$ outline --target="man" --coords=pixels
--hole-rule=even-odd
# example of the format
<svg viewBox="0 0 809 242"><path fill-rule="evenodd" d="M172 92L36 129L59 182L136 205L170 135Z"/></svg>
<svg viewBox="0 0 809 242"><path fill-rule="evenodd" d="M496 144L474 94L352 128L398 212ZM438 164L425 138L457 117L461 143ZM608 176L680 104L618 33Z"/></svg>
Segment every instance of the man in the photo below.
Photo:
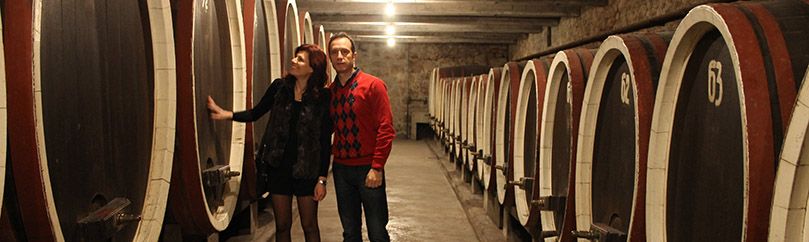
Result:
<svg viewBox="0 0 809 242"><path fill-rule="evenodd" d="M334 123L334 137L332 151L334 157L333 170L338 209L343 229L344 242L358 242L362 240L361 230L362 226L361 214L364 208L369 240L374 241L391 241L386 226L388 222L388 211L385 186L384 166L391 150L391 146L395 133L392 124L392 116L386 87L383 81L378 78L365 73L355 66L356 50L353 39L345 33L341 32L330 38L328 51L331 62L337 74L330 87L332 93L330 110Z"/></svg>

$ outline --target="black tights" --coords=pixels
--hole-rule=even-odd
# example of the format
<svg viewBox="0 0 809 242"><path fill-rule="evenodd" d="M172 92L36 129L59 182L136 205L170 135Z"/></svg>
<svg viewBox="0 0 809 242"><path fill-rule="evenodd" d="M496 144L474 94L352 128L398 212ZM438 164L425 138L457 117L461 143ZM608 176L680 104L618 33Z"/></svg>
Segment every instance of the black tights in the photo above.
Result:
<svg viewBox="0 0 809 242"><path fill-rule="evenodd" d="M272 199L274 212L276 223L276 242L287 242L291 241L291 235L292 215L291 211L292 203L292 196L284 195L279 195L273 194ZM317 216L317 202L313 200L313 196L297 197L298 207L301 223L305 236L306 242L320 242L320 237Z"/></svg>

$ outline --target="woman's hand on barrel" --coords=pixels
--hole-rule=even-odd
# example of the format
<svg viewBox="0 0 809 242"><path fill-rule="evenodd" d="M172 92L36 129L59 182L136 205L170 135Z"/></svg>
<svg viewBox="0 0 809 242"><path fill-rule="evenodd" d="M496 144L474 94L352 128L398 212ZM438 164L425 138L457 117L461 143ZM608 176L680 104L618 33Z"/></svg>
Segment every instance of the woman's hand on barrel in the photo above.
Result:
<svg viewBox="0 0 809 242"><path fill-rule="evenodd" d="M210 118L216 120L228 120L232 119L233 115L234 114L230 111L225 110L221 108L221 107L217 105L211 96L207 96L207 107L210 112Z"/></svg>
<svg viewBox="0 0 809 242"><path fill-rule="evenodd" d="M318 179L318 183L316 183L314 193L313 199L316 201L321 201L325 198L327 191L325 182L320 182L322 179L322 181L326 181L326 177L319 177Z"/></svg>

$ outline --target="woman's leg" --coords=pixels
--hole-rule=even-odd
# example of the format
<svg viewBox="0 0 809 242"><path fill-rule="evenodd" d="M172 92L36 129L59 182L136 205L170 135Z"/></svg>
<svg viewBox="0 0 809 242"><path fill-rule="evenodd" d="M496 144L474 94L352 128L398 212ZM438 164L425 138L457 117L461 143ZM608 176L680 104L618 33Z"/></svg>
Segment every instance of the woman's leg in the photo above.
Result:
<svg viewBox="0 0 809 242"><path fill-rule="evenodd" d="M305 234L305 238L307 242L319 242L320 240L319 228L318 224L317 211L318 203L314 201L313 196L298 196L297 199L299 212L302 228Z"/></svg>
<svg viewBox="0 0 809 242"><path fill-rule="evenodd" d="M292 222L292 218L291 209L292 201L291 196L287 195L282 195L275 194L271 195L274 212L276 227L276 233L275 237L277 242L290 242L291 240L290 230Z"/></svg>

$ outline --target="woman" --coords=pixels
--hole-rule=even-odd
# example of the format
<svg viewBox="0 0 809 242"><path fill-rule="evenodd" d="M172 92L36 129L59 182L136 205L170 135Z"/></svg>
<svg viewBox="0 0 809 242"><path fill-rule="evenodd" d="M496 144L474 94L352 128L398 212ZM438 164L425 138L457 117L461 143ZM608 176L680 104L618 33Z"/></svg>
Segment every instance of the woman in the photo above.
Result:
<svg viewBox="0 0 809 242"><path fill-rule="evenodd" d="M269 165L268 171L258 171L269 175L265 178L259 177L259 182L266 182L273 203L276 225L276 241L290 241L291 215L292 196L296 196L302 225L307 242L320 241L317 217L317 204L326 196L326 178L329 165L332 125L328 112L330 93L325 87L326 77L326 55L317 45L305 44L296 48L287 76L272 83L254 109L234 113L223 109L216 104L212 98L208 96L208 106L212 120L232 120L240 122L253 122L270 111L270 118L256 159L258 163L264 162ZM266 166L256 165L261 169Z"/></svg>

